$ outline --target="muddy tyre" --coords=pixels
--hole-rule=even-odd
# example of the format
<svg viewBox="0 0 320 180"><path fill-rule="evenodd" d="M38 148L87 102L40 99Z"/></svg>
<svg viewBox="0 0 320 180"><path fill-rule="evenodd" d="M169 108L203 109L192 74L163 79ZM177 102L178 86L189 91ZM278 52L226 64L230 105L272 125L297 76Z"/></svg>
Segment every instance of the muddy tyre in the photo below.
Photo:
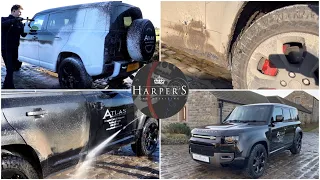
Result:
<svg viewBox="0 0 320 180"><path fill-rule="evenodd" d="M247 164L244 170L244 175L250 178L257 178L263 175L264 172L266 168L267 158L267 152L265 148L262 144L256 144L251 151Z"/></svg>
<svg viewBox="0 0 320 180"><path fill-rule="evenodd" d="M294 89L309 88L318 88L318 74L319 68L318 61L319 27L318 16L319 6L315 5L294 5L275 10L257 19L238 39L232 51L232 73L233 85L235 89L282 88L290 88ZM270 66L267 62L271 62Z"/></svg>
<svg viewBox="0 0 320 180"><path fill-rule="evenodd" d="M25 178L34 179L39 179L39 177L35 169L34 168L28 161L21 157L13 155L2 155L2 159L1 164L2 164L1 168L1 178L4 179L14 179L18 178L27 179Z"/></svg>
<svg viewBox="0 0 320 180"><path fill-rule="evenodd" d="M64 59L59 66L58 73L60 86L63 88L74 89L86 89L91 88L92 84L92 77L87 73L85 68L83 64L79 58L73 57L69 57L65 59Z"/></svg>
<svg viewBox="0 0 320 180"><path fill-rule="evenodd" d="M138 156L148 156L152 154L156 149L158 144L158 133L159 129L158 122L156 119L151 119L151 118L147 120L143 128L140 136L136 143L130 145L134 153Z"/></svg>
<svg viewBox="0 0 320 180"><path fill-rule="evenodd" d="M294 139L292 147L291 146L290 151L292 154L296 154L300 153L302 144L302 137L300 133L298 133Z"/></svg>

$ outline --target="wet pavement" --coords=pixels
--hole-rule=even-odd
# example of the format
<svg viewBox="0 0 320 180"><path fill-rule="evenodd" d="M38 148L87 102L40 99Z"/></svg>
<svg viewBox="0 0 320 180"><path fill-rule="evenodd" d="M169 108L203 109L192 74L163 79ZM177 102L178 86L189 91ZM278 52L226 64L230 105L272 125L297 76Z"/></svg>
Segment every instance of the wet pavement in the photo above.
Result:
<svg viewBox="0 0 320 180"><path fill-rule="evenodd" d="M114 151L98 156L92 164L86 170L85 177L77 177L75 178L102 179L159 179L159 145L156 151L149 157L138 157L132 152L130 144L123 147L116 151ZM50 179L62 179L73 178L78 168L82 163L54 174L46 178Z"/></svg>
<svg viewBox="0 0 320 180"><path fill-rule="evenodd" d="M161 52L161 61L165 61L173 64L179 68L185 74L190 88L195 89L228 89L233 88L232 84L230 71L215 64L206 60L201 59L197 58L177 49L169 47L162 43Z"/></svg>
<svg viewBox="0 0 320 180"><path fill-rule="evenodd" d="M268 161L268 167L265 173L261 178L274 179L319 179L319 134L318 130L313 132L305 132L303 138L302 150L301 150L300 154L292 155L290 151L285 151L270 157ZM218 168L206 166L193 161L188 153L188 145L161 145L161 178L169 179L173 178L178 179L187 179L191 178L194 179L198 178L211 179L220 179L224 178L231 179L246 178L243 174L241 169L234 167L224 167L226 168L218 167Z"/></svg>
<svg viewBox="0 0 320 180"><path fill-rule="evenodd" d="M60 87L58 78L58 74L47 70L37 66L26 63L23 63L21 68L20 71L14 72L14 84L16 89L59 89L62 87ZM126 79L109 83L107 79L98 79L93 82L92 88L97 89L129 89L131 88L132 80L130 77L126 78ZM1 87L2 87L6 74L6 69L3 61L1 61Z"/></svg>

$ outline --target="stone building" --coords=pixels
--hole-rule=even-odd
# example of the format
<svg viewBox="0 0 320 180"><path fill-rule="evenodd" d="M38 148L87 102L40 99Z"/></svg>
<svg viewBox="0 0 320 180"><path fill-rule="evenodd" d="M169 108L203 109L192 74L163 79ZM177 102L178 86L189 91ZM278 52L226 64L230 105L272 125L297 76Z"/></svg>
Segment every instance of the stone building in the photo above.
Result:
<svg viewBox="0 0 320 180"><path fill-rule="evenodd" d="M218 123L225 119L228 114L236 107L241 105L259 103L280 103L289 105L297 108L299 112L300 119L303 124L311 122L312 116L312 112L306 108L301 105L292 102L286 99L276 96L266 97L262 95L255 93L251 91L193 91L189 93L187 102L183 109L178 113L170 118L164 119L161 122L162 127L164 127L171 123L186 123L189 127L193 128L198 127L203 127L207 125L214 124Z"/></svg>
<svg viewBox="0 0 320 180"><path fill-rule="evenodd" d="M286 99L293 102L297 104L299 104L311 111L312 113L311 123L319 122L319 100L313 96L303 91L295 91L293 92L284 98Z"/></svg>
<svg viewBox="0 0 320 180"><path fill-rule="evenodd" d="M169 118L165 119L161 121L162 126L166 126L170 123L178 122L185 123L192 128L196 127L200 127L221 122L234 108L240 105L250 104L257 103L267 103L269 102L267 98L259 94L249 91L196 91L198 92L193 91L189 93L189 94L187 103L181 111L175 115Z"/></svg>

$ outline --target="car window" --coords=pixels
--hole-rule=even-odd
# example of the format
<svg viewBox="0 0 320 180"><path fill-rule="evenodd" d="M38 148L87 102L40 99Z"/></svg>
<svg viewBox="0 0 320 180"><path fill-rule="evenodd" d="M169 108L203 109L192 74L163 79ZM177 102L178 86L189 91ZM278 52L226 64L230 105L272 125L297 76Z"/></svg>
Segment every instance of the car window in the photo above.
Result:
<svg viewBox="0 0 320 180"><path fill-rule="evenodd" d="M296 121L299 120L298 113L299 112L295 109L290 109L290 115L291 113L292 120Z"/></svg>
<svg viewBox="0 0 320 180"><path fill-rule="evenodd" d="M38 31L43 29L43 27L46 15L37 15L39 16L35 16L34 19L33 17L34 21L31 21L30 26L31 27L36 26L38 29Z"/></svg>
<svg viewBox="0 0 320 180"><path fill-rule="evenodd" d="M63 28L64 29L72 29L73 23L74 25L74 20L76 15L76 11L74 10L69 10L67 11L55 13L50 14L48 21L47 28L49 30L59 30Z"/></svg>
<svg viewBox="0 0 320 180"><path fill-rule="evenodd" d="M273 117L272 115L273 120L276 120L276 116L279 115L283 115L282 108L276 107L275 106L273 113Z"/></svg>
<svg viewBox="0 0 320 180"><path fill-rule="evenodd" d="M290 112L288 108L283 108L283 111L284 121L288 121L292 119L291 118Z"/></svg>
<svg viewBox="0 0 320 180"><path fill-rule="evenodd" d="M235 108L226 120L227 121L232 121L243 122L254 121L267 122L265 121L269 118L271 110L271 106L265 105L255 105L251 106L239 106Z"/></svg>

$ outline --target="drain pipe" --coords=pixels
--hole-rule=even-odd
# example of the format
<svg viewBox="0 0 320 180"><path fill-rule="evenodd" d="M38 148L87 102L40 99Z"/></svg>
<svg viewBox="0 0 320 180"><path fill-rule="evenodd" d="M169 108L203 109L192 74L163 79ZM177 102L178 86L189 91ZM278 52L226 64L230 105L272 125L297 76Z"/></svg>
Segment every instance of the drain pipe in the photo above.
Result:
<svg viewBox="0 0 320 180"><path fill-rule="evenodd" d="M220 118L220 122L221 124L223 120L222 119L223 117L222 116L223 102L222 100L219 100L219 106Z"/></svg>

